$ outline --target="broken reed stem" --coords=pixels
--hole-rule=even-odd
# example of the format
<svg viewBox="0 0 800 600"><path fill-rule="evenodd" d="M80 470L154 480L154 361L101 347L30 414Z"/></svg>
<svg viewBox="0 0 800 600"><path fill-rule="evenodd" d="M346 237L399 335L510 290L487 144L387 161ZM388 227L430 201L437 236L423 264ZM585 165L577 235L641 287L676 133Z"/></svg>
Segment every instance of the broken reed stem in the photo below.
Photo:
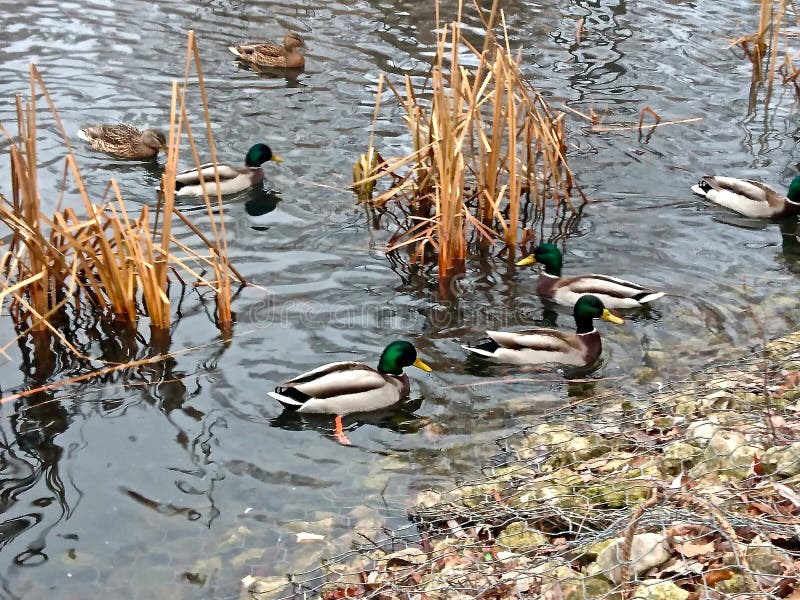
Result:
<svg viewBox="0 0 800 600"><path fill-rule="evenodd" d="M776 72L781 72L783 85L794 84L796 95L800 99L800 88L797 84L797 69L794 65L795 56L791 56L791 48L789 44L789 28L792 24L786 19L787 0L761 0L759 4L759 23L757 32L733 40L730 45L740 45L753 67L749 109L754 111L757 100L758 84L766 82L764 102L768 104L772 94ZM781 31L784 31L785 48L783 62L779 61ZM789 2L789 7L794 11L794 4ZM769 52L767 56L767 41L769 41Z"/></svg>
<svg viewBox="0 0 800 600"><path fill-rule="evenodd" d="M187 348L175 352L166 353L120 364L114 364L73 377L19 392L0 398L0 405L22 398L72 384L77 383L118 371L131 368L160 362L197 349L197 347ZM93 360L88 357L83 357L89 360Z"/></svg>

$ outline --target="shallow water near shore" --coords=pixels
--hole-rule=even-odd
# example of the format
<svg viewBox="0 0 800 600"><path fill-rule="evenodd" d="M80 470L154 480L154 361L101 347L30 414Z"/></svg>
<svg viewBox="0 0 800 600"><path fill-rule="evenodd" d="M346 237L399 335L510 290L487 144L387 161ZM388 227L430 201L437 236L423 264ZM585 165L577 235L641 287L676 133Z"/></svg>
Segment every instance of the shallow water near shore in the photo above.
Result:
<svg viewBox="0 0 800 600"><path fill-rule="evenodd" d="M757 16L751 2L531 2L503 1L512 49L521 49L523 71L557 109L565 104L586 114L594 109L608 127L637 124L640 110L648 105L666 121L702 117L701 121L657 128L650 136L631 130L591 133L587 122L570 113L570 165L591 200L578 219L554 224L548 216L540 236L567 235L564 273L603 272L669 291L648 311L627 313L625 325L599 324L604 342L603 363L588 382L568 382L556 372L467 361L460 344L476 341L485 329L529 325L552 319L534 293L536 274L491 251L469 263L458 302L441 299L432 273L389 261L382 251L389 236L348 192L351 165L367 144L379 72L421 81L435 44L433 7L419 2L247 3L218 0L200 6L176 1L56 2L38 0L4 7L0 17L5 42L0 48L0 121L9 129L15 118L13 94L27 92L27 63L37 63L69 132L89 123L124 121L144 126L167 126L171 80L182 77L187 29L198 35L220 158L238 164L251 143L265 141L287 161L266 168L273 194L254 192L232 198L225 204L231 260L254 286L243 289L234 302L234 338L225 344L212 324L213 300L189 290L168 337L104 326L85 333L87 355L122 361L179 350L174 359L6 403L0 407L2 522L0 526L0 595L4 598L239 598L240 579L247 574L269 576L318 566L320 558L348 548L352 527L404 522L404 508L417 491L474 475L493 449L490 441L575 398L621 389L641 393L798 326L799 253L793 225L748 221L703 203L688 190L700 175L719 173L759 178L785 189L796 170L798 147L797 105L779 85L768 108L748 109L749 63L727 47L729 40L756 29ZM279 381L324 362L353 359L373 364L389 339L411 339L434 372L428 375L410 368L413 396L401 410L345 420L351 448L332 441L332 421L286 415L265 393ZM233 41L281 36L287 27L299 31L308 45L306 70L296 78L265 77L237 65L224 46ZM159 164L111 160L75 140L75 147L91 196L101 199L109 179L116 177L127 201L154 203ZM83 373L84 364L58 352L49 356L31 340L0 366L2 395ZM53 120L42 112L39 122L40 189L47 209L55 209L63 170L63 149ZM397 112L386 105L375 142L384 156L398 155L410 145ZM10 196L8 159L0 162L0 193ZM325 534L322 543L297 544L296 532ZM209 226L204 211L182 204L201 229ZM556 308L557 326L572 328L570 312ZM447 22L457 13L450 1L440 11ZM477 19L465 8L466 23L477 30ZM1 342L14 337L6 318ZM585 25L580 43L574 36L580 17Z"/></svg>

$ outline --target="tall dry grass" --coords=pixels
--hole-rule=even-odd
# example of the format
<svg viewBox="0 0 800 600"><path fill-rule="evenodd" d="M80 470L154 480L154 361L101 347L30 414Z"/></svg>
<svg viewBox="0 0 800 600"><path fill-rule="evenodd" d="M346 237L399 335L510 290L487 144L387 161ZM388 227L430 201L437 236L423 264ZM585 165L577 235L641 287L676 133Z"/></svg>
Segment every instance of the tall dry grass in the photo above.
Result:
<svg viewBox="0 0 800 600"><path fill-rule="evenodd" d="M127 205L114 178L109 183L112 199L93 203L86 189L72 146L41 75L32 64L29 75L30 99L17 98L17 136L13 135L0 123L0 130L10 141L12 196L10 201L0 195L0 220L10 233L8 249L0 256L0 307L6 300L18 336L0 349L3 354L12 343L32 333L56 336L73 353L84 358L63 332L70 329L68 318L88 312L95 317L133 324L145 316L154 330L167 330L173 317L170 286L175 280L212 288L216 297L216 324L226 337L231 333L231 289L235 282L245 281L228 261L222 200L218 190L205 190L204 198L212 232L207 237L175 207L175 175L178 163L181 133L186 133L194 162L199 166L199 155L186 110L186 95L192 66L196 72L201 95L206 134L212 157L216 161L200 57L194 34L189 32L183 84L173 83L167 160L162 182L161 202L156 211L143 204ZM37 93L43 97L60 132L66 156L62 189L67 189L67 178L73 180L83 205L83 215L71 208L59 209L50 216L43 211L37 169ZM173 224L177 218L195 233L195 244L188 245L172 236Z"/></svg>
<svg viewBox="0 0 800 600"><path fill-rule="evenodd" d="M757 101L757 91L760 85L764 84L766 101L770 99L774 86L776 75L780 75L784 85L791 85L800 100L800 85L798 78L800 71L795 63L800 57L800 53L790 41L800 33L800 17L796 11L793 3L786 0L761 0L758 2L759 20L758 30L753 33L736 39L731 43L741 47L753 66L750 103L750 109L753 110ZM789 17L790 12L794 15L794 20Z"/></svg>
<svg viewBox="0 0 800 600"><path fill-rule="evenodd" d="M505 33L504 18L496 0L487 15L476 5L486 31L483 49L476 48L463 36L460 18L444 28L440 26L435 55L424 87L416 89L407 75L400 86L384 80L402 109L414 148L407 156L379 163L370 158L375 151L372 142L354 171L359 198L381 207L392 201L408 214L390 242L389 251L412 247L411 261L423 262L430 253L437 257L440 284L464 269L469 241L474 238L485 242L500 241L512 248L525 239L527 224L521 206L528 201L540 212L548 203L574 212L574 194L586 201L567 164L564 113L553 111L520 70L519 57L513 56L509 45L496 43L493 33L499 20ZM368 184L385 177L392 177L390 189L374 198L363 192Z"/></svg>

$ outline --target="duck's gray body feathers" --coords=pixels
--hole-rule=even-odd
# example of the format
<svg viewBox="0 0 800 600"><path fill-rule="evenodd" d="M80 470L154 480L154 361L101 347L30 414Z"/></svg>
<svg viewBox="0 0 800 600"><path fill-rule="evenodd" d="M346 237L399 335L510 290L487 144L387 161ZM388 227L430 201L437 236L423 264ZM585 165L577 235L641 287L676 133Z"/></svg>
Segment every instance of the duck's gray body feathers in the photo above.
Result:
<svg viewBox="0 0 800 600"><path fill-rule="evenodd" d="M392 406L408 395L410 388L408 377L404 374L396 376L382 373L362 363L345 361L327 364L302 374L282 384L268 394L288 409L302 413L318 413L342 415L378 410Z"/></svg>
<svg viewBox="0 0 800 600"><path fill-rule="evenodd" d="M692 191L707 198L717 204L735 211L745 216L753 218L776 218L800 214L800 203L793 202L784 195L760 181L718 176L704 176L696 185L692 186Z"/></svg>
<svg viewBox="0 0 800 600"><path fill-rule="evenodd" d="M622 308L638 308L647 303L662 297L664 293L632 282L600 274L589 274L570 277L557 277L543 272L537 282L537 294L543 297L551 299L559 304L573 307L580 297L586 294L591 294L597 296L607 308L617 309Z"/></svg>

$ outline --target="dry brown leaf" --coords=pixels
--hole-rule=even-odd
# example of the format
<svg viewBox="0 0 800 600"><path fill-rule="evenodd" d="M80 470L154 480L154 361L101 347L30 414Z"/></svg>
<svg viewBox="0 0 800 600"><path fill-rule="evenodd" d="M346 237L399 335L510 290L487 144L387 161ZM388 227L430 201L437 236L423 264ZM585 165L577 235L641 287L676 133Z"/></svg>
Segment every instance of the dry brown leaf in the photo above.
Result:
<svg viewBox="0 0 800 600"><path fill-rule="evenodd" d="M748 511L755 515L764 514L774 515L775 511L772 507L762 502L752 501L748 506Z"/></svg>
<svg viewBox="0 0 800 600"><path fill-rule="evenodd" d="M715 570L704 574L703 578L705 585L712 588L715 587L717 583L733 578L734 572L729 569L721 569L719 570Z"/></svg>
<svg viewBox="0 0 800 600"><path fill-rule="evenodd" d="M761 463L760 457L754 454L753 457L753 461L751 465L750 471L747 475L754 475L758 477L763 477L765 473L763 467Z"/></svg>
<svg viewBox="0 0 800 600"><path fill-rule="evenodd" d="M788 597L787 595L786 600L800 600L800 587L797 587Z"/></svg>
<svg viewBox="0 0 800 600"><path fill-rule="evenodd" d="M800 496L790 488L784 484L776 482L773 485L774 489L784 498L788 500L797 507L800 507Z"/></svg>
<svg viewBox="0 0 800 600"><path fill-rule="evenodd" d="M712 529L706 526L690 524L676 524L667 530L668 535L674 537L684 536L699 537L712 533Z"/></svg>
<svg viewBox="0 0 800 600"><path fill-rule="evenodd" d="M781 394L792 389L796 388L800 382L800 372L793 372L788 375L778 390L778 394Z"/></svg>
<svg viewBox="0 0 800 600"><path fill-rule="evenodd" d="M715 545L713 541L704 544L700 543L685 542L677 545L674 548L685 557L690 558L703 555L708 554L714 551Z"/></svg>

